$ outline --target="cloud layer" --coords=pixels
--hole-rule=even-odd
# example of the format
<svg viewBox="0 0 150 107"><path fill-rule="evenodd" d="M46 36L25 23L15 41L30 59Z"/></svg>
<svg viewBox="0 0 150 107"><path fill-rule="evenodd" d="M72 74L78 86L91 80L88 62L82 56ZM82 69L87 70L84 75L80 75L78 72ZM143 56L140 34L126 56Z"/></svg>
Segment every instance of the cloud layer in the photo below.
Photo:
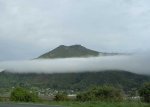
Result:
<svg viewBox="0 0 150 107"><path fill-rule="evenodd" d="M134 73L142 74L146 74L150 75L150 65L149 67L150 60L150 56L148 55L134 55L126 56L120 55L122 56L102 56L98 57L82 58L69 58L61 59L43 60L39 60L21 61L9 61L1 62L0 64L0 68L2 69L6 69L12 72L17 72L21 73L24 72L45 73L60 73L71 72L75 72L92 71L90 72L105 70L116 70L123 70L130 71Z"/></svg>

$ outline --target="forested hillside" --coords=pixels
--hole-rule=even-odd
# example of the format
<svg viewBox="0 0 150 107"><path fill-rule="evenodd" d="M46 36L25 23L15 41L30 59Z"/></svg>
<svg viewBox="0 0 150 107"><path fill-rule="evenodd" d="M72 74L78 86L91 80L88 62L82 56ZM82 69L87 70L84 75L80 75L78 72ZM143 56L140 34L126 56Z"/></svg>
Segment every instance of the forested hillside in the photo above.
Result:
<svg viewBox="0 0 150 107"><path fill-rule="evenodd" d="M42 74L30 73L12 73L5 71L0 73L0 87L3 88L7 88L20 85L27 87L34 87L32 86L43 88L62 89L66 89L83 90L90 87L91 86L97 85L110 84L124 89L125 90L129 90L132 88L138 88L142 84L149 81L150 83L150 76L141 75L132 73L131 72L114 70L110 70L110 71L89 72L77 73L62 73L50 74L46 74L40 73Z"/></svg>

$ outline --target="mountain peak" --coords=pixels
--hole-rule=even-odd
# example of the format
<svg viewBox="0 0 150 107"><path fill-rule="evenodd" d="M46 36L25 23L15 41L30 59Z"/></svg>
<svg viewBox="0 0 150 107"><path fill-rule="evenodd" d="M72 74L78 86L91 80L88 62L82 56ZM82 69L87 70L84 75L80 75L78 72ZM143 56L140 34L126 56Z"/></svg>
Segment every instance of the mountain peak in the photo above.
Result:
<svg viewBox="0 0 150 107"><path fill-rule="evenodd" d="M68 47L75 48L81 48L79 49L83 48L86 49L84 46L76 44L77 45L72 45Z"/></svg>
<svg viewBox="0 0 150 107"><path fill-rule="evenodd" d="M69 46L63 45L59 45L58 48L78 48L76 47L81 48L86 48L84 46L77 44Z"/></svg>
<svg viewBox="0 0 150 107"><path fill-rule="evenodd" d="M78 57L85 57L94 56L98 56L99 54L99 52L85 48L84 46L77 44L69 46L61 45L51 51L48 52L38 57L39 58L63 58Z"/></svg>
<svg viewBox="0 0 150 107"><path fill-rule="evenodd" d="M79 44L74 44L76 45L72 45L69 47L83 47L83 46Z"/></svg>
<svg viewBox="0 0 150 107"><path fill-rule="evenodd" d="M64 45L60 45L57 47L63 47L61 48L66 47L68 47Z"/></svg>

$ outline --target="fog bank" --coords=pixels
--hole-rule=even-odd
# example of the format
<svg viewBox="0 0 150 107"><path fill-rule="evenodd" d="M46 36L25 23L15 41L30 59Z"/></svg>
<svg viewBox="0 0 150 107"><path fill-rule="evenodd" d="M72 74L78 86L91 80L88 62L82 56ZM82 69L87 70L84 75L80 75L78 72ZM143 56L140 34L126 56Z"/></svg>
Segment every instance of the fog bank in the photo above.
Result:
<svg viewBox="0 0 150 107"><path fill-rule="evenodd" d="M130 71L134 73L142 74L146 74L150 75L150 55L148 54L139 54L137 55L129 55L111 56L101 56L97 57L81 58L73 58L55 59L48 59L50 60L44 59L33 60L15 61L8 61L0 62L0 66L1 72L4 68L5 69L11 72L16 72L23 73L25 72L30 73L28 72L37 73L61 73L72 72L76 72L91 71L91 72L104 70L108 70L113 69Z"/></svg>

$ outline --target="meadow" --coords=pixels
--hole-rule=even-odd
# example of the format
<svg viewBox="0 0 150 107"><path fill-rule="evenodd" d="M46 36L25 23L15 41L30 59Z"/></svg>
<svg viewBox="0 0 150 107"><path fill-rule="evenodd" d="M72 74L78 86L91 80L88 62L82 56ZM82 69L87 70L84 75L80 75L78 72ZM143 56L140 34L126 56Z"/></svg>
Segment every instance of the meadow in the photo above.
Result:
<svg viewBox="0 0 150 107"><path fill-rule="evenodd" d="M149 103L135 102L134 101L132 102L133 101L129 102L124 101L126 102L100 102L96 101L90 102L85 102L71 101L67 101L59 102L51 101L53 102L49 102L45 104L52 105L56 105L68 107L150 107L150 104Z"/></svg>

